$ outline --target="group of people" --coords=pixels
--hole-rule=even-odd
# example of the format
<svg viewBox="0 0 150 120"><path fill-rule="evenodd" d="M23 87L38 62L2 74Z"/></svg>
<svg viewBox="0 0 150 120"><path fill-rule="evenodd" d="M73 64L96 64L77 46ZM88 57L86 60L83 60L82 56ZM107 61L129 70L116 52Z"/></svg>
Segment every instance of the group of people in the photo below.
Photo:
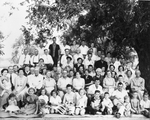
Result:
<svg viewBox="0 0 150 120"><path fill-rule="evenodd" d="M92 42L89 48L83 40L80 46L74 41L72 46L67 45L65 38L61 46L56 43L56 39L54 36L53 42L48 48L44 48L42 41L40 44L35 50L34 55L29 55L28 50L24 48L24 53L20 57L18 65L10 66L1 70L0 85L0 107L1 111L18 114L24 114L28 115L33 114L39 114L41 115L57 113L59 114L78 115L92 114L93 115L97 114L110 115L112 114L117 117L125 116L129 117L133 114L142 114L146 116L146 117L150 117L150 104L149 95L145 87L145 80L141 77L141 73L138 66L135 62L134 58L127 59L122 56L116 57L112 56L111 52L104 53L103 51L96 48Z"/></svg>

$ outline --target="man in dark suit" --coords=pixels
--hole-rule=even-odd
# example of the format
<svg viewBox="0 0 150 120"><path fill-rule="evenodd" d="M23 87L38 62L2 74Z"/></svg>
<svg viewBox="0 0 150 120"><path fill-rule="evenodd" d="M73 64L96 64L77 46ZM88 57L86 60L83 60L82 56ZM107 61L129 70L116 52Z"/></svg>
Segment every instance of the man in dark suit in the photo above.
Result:
<svg viewBox="0 0 150 120"><path fill-rule="evenodd" d="M57 66L58 61L60 57L60 47L57 43L56 45L56 37L54 37L52 38L53 42L49 47L49 53L52 57L54 62L54 66Z"/></svg>
<svg viewBox="0 0 150 120"><path fill-rule="evenodd" d="M95 69L99 68L103 69L101 68L105 68L105 71L107 71L108 67L108 65L106 61L103 59L105 59L105 55L103 53L101 56L101 59L95 62L95 66L94 64Z"/></svg>

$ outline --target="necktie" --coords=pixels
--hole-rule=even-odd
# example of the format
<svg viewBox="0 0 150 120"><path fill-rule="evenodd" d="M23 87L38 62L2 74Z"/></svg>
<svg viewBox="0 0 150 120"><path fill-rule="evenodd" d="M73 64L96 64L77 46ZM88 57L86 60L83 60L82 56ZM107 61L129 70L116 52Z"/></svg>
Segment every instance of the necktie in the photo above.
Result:
<svg viewBox="0 0 150 120"><path fill-rule="evenodd" d="M13 92L14 88L12 80L12 74L10 74L10 77L11 89Z"/></svg>
<svg viewBox="0 0 150 120"><path fill-rule="evenodd" d="M26 54L24 58L23 64L25 64L26 58Z"/></svg>

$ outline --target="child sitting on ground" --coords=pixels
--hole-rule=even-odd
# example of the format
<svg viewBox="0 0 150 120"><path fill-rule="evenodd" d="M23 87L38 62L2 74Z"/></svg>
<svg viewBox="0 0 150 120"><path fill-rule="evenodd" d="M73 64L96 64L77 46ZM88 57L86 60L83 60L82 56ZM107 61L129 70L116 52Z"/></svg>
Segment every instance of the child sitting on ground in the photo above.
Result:
<svg viewBox="0 0 150 120"><path fill-rule="evenodd" d="M48 101L48 96L46 94L46 89L42 89L41 91L41 95L38 97L39 99L40 113L41 114L46 115L44 114L49 114L49 110Z"/></svg>
<svg viewBox="0 0 150 120"><path fill-rule="evenodd" d="M100 112L101 102L100 95L100 91L98 90L96 90L93 98L91 98L90 104L91 105L87 107L88 114L89 113L93 115L101 113Z"/></svg>
<svg viewBox="0 0 150 120"><path fill-rule="evenodd" d="M60 96L58 96L55 90L52 90L51 92L50 101L49 101L51 105L50 112L51 114L56 113L64 114L65 113L65 109L61 103L62 101Z"/></svg>
<svg viewBox="0 0 150 120"><path fill-rule="evenodd" d="M125 109L124 110L124 114L126 117L130 117L131 115L131 105L129 96L125 96L124 99L124 105Z"/></svg>
<svg viewBox="0 0 150 120"><path fill-rule="evenodd" d="M131 112L134 114L139 114L140 112L140 102L138 98L138 93L137 92L133 92L132 96L133 98L131 100Z"/></svg>
<svg viewBox="0 0 150 120"><path fill-rule="evenodd" d="M0 96L2 97L6 91L7 92L10 93L11 91L11 85L8 79L7 78L3 78L2 81L3 86L5 89L1 92Z"/></svg>
<svg viewBox="0 0 150 120"><path fill-rule="evenodd" d="M150 102L148 93L144 93L143 95L143 99L140 101L141 113L145 116L149 118L150 118Z"/></svg>
<svg viewBox="0 0 150 120"><path fill-rule="evenodd" d="M107 92L105 92L103 101L102 102L102 106L101 110L103 115L111 115L112 114L112 110L113 104L111 100L109 98L109 93Z"/></svg>
<svg viewBox="0 0 150 120"><path fill-rule="evenodd" d="M8 104L9 104L5 111L11 113L18 113L19 111L19 107L17 106L17 102L16 97L12 92L9 96L8 100Z"/></svg>
<svg viewBox="0 0 150 120"><path fill-rule="evenodd" d="M76 95L73 91L72 93L72 87L73 89L72 85L68 84L66 87L66 91L68 92L64 95L63 103L66 109L66 114L73 115L74 115L75 109L76 97Z"/></svg>
<svg viewBox="0 0 150 120"><path fill-rule="evenodd" d="M79 92L79 94L77 94L77 100L75 114L77 115L81 114L79 115L84 115L85 113L85 109L87 106L87 96L85 94L85 90L84 89L80 89Z"/></svg>

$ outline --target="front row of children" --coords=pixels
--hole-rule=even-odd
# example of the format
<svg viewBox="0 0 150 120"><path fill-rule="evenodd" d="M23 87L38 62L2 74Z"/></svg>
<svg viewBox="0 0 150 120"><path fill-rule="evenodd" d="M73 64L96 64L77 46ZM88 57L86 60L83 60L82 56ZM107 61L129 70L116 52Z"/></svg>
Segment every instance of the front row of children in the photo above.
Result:
<svg viewBox="0 0 150 120"><path fill-rule="evenodd" d="M18 107L17 102L16 96L12 93L9 95L8 105L5 110L7 112L19 114L24 114L28 115L33 114L41 114L43 115L51 113L51 114L55 113L64 114L75 115L73 114L79 115L83 115L86 113L93 114L98 114L109 115L113 114L117 117L120 117L120 113L119 115L118 112L113 112L117 109L119 109L119 107L114 106L113 101L110 96L108 92L105 92L103 96L102 97L100 91L96 90L94 95L91 98L87 97L84 89L80 89L78 93L73 92L72 89L72 85L67 84L66 89L66 93L63 98L63 101L54 89L51 93L51 95L49 98L46 94L46 90L44 89L41 90L41 94L39 97L34 93L36 92L34 88L29 88L28 90L28 94L26 97L24 103L26 104L21 108ZM131 101L129 96L125 96L123 101L125 102L120 105L122 107L124 116L131 116L131 114L142 114L146 116L146 117L150 117L150 104L149 95L146 93L144 93L143 98L141 101L139 101L137 92L134 92L132 95Z"/></svg>

